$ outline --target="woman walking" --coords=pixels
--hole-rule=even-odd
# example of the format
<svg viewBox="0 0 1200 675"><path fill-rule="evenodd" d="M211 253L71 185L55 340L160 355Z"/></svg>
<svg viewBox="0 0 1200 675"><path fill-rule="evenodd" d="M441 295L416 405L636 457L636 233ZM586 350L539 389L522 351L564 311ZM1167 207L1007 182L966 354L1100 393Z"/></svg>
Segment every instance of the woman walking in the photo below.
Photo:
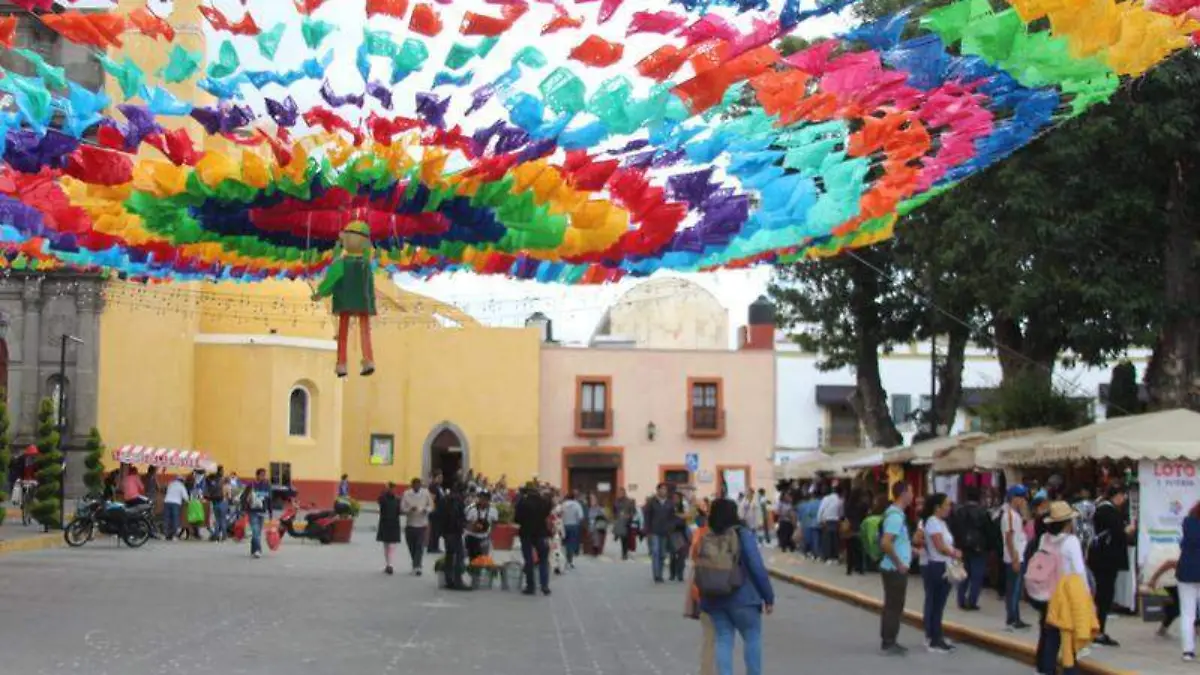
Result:
<svg viewBox="0 0 1200 675"><path fill-rule="evenodd" d="M779 547L781 552L796 552L796 546L794 542L797 514L792 502L792 498L790 492L784 492L781 496L777 513Z"/></svg>
<svg viewBox="0 0 1200 675"><path fill-rule="evenodd" d="M589 495L588 524L588 529L591 539L591 547L593 556L598 556L602 554L606 540L608 529L608 514L594 493Z"/></svg>
<svg viewBox="0 0 1200 675"><path fill-rule="evenodd" d="M762 616L773 611L775 596L752 529L738 525L739 517L738 505L729 499L718 499L712 503L709 521L710 531L701 539L697 553L697 584L700 600L700 608L712 621L715 635L714 658L718 675L733 675L733 652L736 632L742 636L746 675L762 675ZM741 583L729 593L715 594L710 585L709 572L716 572L716 583L720 583L720 566L710 566L712 562L720 562L721 556L713 553L732 548L736 553L732 562L741 568ZM728 570L724 574L728 581Z"/></svg>
<svg viewBox="0 0 1200 675"><path fill-rule="evenodd" d="M376 540L382 543L385 563L384 573L390 575L394 574L393 563L394 549L401 539L401 527L400 523L401 511L400 501L395 494L395 483L390 481L377 500L379 508L379 521Z"/></svg>
<svg viewBox="0 0 1200 675"><path fill-rule="evenodd" d="M1175 586L1172 596L1177 596L1176 611L1170 613L1181 617L1180 630L1182 657L1185 662L1195 661L1195 629L1197 606L1200 595L1200 501L1192 507L1183 524L1178 560L1163 563L1150 582L1151 587L1156 585L1162 576L1174 570ZM1165 635L1173 617L1169 613L1159 631L1159 635Z"/></svg>
<svg viewBox="0 0 1200 675"><path fill-rule="evenodd" d="M927 649L934 653L951 653L955 648L945 640L943 625L944 610L952 589L951 581L947 577L948 564L961 559L961 552L954 547L954 540L946 522L951 510L951 503L946 494L937 493L927 498L922 518L924 523L926 556L922 572L925 592L924 621Z"/></svg>
<svg viewBox="0 0 1200 675"><path fill-rule="evenodd" d="M1079 514L1065 502L1051 502L1044 518L1045 533L1038 538L1034 552L1029 559L1025 579L1025 589L1040 614L1040 630L1036 653L1036 672L1042 675L1057 675L1061 655L1064 675L1076 675L1079 671L1075 664L1076 655L1092 636L1075 630L1068 634L1060 627L1059 614L1066 614L1068 619L1082 616L1091 625L1085 630L1096 631L1099 627L1088 583L1088 577L1081 542L1074 532L1074 523ZM1063 640L1072 639L1071 647L1063 649ZM1055 564L1044 564L1046 556L1052 556Z"/></svg>
<svg viewBox="0 0 1200 675"><path fill-rule="evenodd" d="M613 528L614 537L620 543L622 560L628 560L628 555L636 549L636 536L633 532L638 510L636 503L633 499L628 497L625 489L621 488L618 491L618 497L614 506L614 514L615 518Z"/></svg>

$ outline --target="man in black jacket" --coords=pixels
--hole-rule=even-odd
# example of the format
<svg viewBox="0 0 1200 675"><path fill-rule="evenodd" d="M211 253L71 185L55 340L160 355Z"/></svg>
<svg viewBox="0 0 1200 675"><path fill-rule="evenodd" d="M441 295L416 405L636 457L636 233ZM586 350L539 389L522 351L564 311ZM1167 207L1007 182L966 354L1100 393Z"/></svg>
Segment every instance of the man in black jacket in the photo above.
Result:
<svg viewBox="0 0 1200 675"><path fill-rule="evenodd" d="M1096 586L1095 595L1097 612L1100 626L1100 634L1093 640L1096 644L1118 648L1119 643L1106 634L1106 623L1114 600L1116 580L1121 571L1129 571L1128 538L1136 529L1135 525L1126 523L1124 508L1128 497L1126 487L1115 483L1106 490L1106 498L1097 504L1093 521L1095 537L1089 551L1085 552L1088 564L1094 574Z"/></svg>
<svg viewBox="0 0 1200 675"><path fill-rule="evenodd" d="M965 489L966 501L956 508L951 518L950 527L955 543L963 552L963 560L968 576L958 587L957 598L959 608L966 611L975 611L979 609L978 601L987 567L989 515L980 503L980 492L978 487L972 486Z"/></svg>
<svg viewBox="0 0 1200 675"><path fill-rule="evenodd" d="M666 483L659 483L655 495L649 498L644 507L643 519L645 532L649 541L653 578L656 583L663 583L663 574L664 558L670 548L669 539L673 522L675 518L675 510L674 505L668 494L668 487Z"/></svg>
<svg viewBox="0 0 1200 675"><path fill-rule="evenodd" d="M519 527L519 531L526 583L522 592L526 595L535 595L534 574L534 556L536 552L538 572L541 590L544 595L549 595L549 566L550 562L549 541L550 534L548 520L551 514L551 507L549 499L538 491L535 483L531 482L522 491L514 510L514 522Z"/></svg>
<svg viewBox="0 0 1200 675"><path fill-rule="evenodd" d="M465 508L462 483L454 485L452 489L444 495L437 507L437 517L445 546L445 562L444 571L446 588L450 590L471 590L462 580L462 575L465 569L465 558L463 537L465 525Z"/></svg>

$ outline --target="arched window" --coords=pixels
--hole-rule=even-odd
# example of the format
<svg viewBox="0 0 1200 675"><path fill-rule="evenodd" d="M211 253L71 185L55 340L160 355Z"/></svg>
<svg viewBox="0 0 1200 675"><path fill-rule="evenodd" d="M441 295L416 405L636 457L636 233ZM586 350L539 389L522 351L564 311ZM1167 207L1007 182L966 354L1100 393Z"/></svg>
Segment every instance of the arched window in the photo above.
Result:
<svg viewBox="0 0 1200 675"><path fill-rule="evenodd" d="M291 390L289 398L289 435L295 437L306 437L310 435L310 410L311 396L309 390L302 385L297 385Z"/></svg>

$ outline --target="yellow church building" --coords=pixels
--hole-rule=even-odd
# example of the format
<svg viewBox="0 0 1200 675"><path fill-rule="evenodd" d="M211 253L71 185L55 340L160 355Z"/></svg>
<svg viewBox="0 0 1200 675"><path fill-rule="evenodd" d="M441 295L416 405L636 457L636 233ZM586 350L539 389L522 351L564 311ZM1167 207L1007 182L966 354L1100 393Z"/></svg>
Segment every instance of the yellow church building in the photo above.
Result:
<svg viewBox="0 0 1200 675"><path fill-rule="evenodd" d="M259 468L268 469L274 482L292 482L304 501L329 502L343 473L348 476L355 494L373 499L388 480L403 483L436 470L472 469L494 479L507 474L511 485L537 473L540 332L535 328L486 328L453 307L400 289L382 276L377 281L379 314L372 323L377 373L368 377L335 377L335 324L326 303L310 301L311 289L305 282L144 286L110 281L99 317L97 423L109 447L131 444L202 452L242 477ZM356 335L351 334L351 363L355 361Z"/></svg>

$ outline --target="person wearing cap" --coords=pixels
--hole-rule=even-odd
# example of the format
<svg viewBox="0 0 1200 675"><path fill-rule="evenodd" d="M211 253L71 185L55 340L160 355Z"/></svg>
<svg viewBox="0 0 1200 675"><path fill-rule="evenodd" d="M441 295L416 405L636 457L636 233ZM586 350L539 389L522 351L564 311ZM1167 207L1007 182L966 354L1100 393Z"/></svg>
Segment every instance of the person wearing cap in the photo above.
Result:
<svg viewBox="0 0 1200 675"><path fill-rule="evenodd" d="M1028 492L1025 486L1017 484L1009 488L1006 503L1001 513L1000 525L1003 542L1003 560L1005 567L1006 589L1005 605L1006 609L1006 626L1008 630L1026 630L1030 626L1021 620L1020 614L1023 568L1027 543L1023 518Z"/></svg>

